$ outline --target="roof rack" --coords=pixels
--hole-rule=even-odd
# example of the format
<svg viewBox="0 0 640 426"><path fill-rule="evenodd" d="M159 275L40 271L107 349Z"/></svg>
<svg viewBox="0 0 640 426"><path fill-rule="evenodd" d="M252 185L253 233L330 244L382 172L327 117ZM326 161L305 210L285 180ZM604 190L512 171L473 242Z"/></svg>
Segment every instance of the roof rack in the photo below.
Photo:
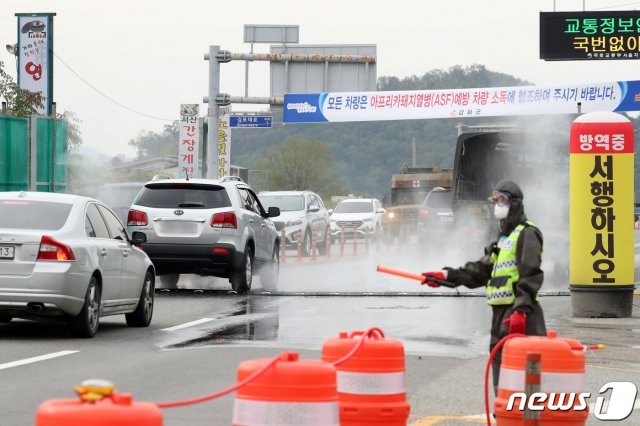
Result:
<svg viewBox="0 0 640 426"><path fill-rule="evenodd" d="M236 176L225 176L218 181L222 182L235 181L244 182L240 177Z"/></svg>

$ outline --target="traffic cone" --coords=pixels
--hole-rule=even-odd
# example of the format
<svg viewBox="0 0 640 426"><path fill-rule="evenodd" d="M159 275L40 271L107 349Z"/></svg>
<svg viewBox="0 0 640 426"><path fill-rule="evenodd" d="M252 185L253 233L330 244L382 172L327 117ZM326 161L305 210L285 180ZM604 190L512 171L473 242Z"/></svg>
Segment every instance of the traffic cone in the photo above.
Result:
<svg viewBox="0 0 640 426"><path fill-rule="evenodd" d="M303 261L302 260L302 231L300 230L298 230L297 235L297 257L296 261L299 262Z"/></svg>
<svg viewBox="0 0 640 426"><path fill-rule="evenodd" d="M246 385L237 390L234 403L233 426L305 426L310 425L339 426L339 415L335 367L329 363L313 360L300 360L297 352L284 352L277 363ZM240 382L261 369L273 360L267 359L258 359L240 363L236 380Z"/></svg>
<svg viewBox="0 0 640 426"><path fill-rule="evenodd" d="M540 393L553 393L554 404L566 404L570 406L570 410L550 410L546 404L550 401L551 396L547 394L547 399L543 404L545 410L539 411L539 425L585 425L588 417L588 409L576 409L580 402L577 394L586 391L585 363L584 345L574 339L557 338L555 331L549 331L547 336L515 337L507 341L503 350L497 396L494 403L494 410L498 424L502 426L522 426L524 419L524 406L529 405L520 397L515 397L513 406L508 410L508 403L511 395L517 392L525 392L527 353L540 353L541 362Z"/></svg>
<svg viewBox="0 0 640 426"><path fill-rule="evenodd" d="M361 347L351 357L337 365L338 393L340 408L340 426L363 426L367 425L406 426L410 411L410 407L406 400L405 379L405 361L403 344L398 340L385 338L379 334L366 338ZM362 337L363 332L342 333L336 338L329 338L324 343L322 351L322 361L335 362L342 359L352 351Z"/></svg>
<svg viewBox="0 0 640 426"><path fill-rule="evenodd" d="M370 244L369 239L369 232L367 228L365 231L365 255L369 255L369 248Z"/></svg>
<svg viewBox="0 0 640 426"><path fill-rule="evenodd" d="M111 383L106 380L86 380L75 390L81 398L71 399L55 399L46 401L39 406L36 415L36 426L157 426L163 426L163 417L159 407L155 403L143 402L134 402L131 394L125 393L117 393Z"/></svg>
<svg viewBox="0 0 640 426"><path fill-rule="evenodd" d="M353 228L353 234L352 232L353 240L353 254L354 256L357 255L358 241L358 236L356 228Z"/></svg>
<svg viewBox="0 0 640 426"><path fill-rule="evenodd" d="M316 243L315 232L313 231L311 232L312 248L312 255L311 257L312 261L318 260L317 259L317 248Z"/></svg>

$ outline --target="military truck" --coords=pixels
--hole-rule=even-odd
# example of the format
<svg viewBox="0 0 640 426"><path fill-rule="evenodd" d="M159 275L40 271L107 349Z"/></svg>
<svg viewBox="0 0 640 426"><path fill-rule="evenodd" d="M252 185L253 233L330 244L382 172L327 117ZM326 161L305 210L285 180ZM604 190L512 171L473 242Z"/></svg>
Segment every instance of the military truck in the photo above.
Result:
<svg viewBox="0 0 640 426"><path fill-rule="evenodd" d="M519 183L525 195L524 204L526 213L541 229L545 237L545 258L552 261L555 272L561 272L561 277L568 269L568 250L569 172L568 135L558 134L541 126L533 126L525 130L516 126L504 125L468 126L459 124L454 160L453 181L453 209L456 240L465 240L464 249L471 258L480 256L483 248L498 232L498 222L493 216L493 207L487 200L497 182L502 179L509 179Z"/></svg>
<svg viewBox="0 0 640 426"><path fill-rule="evenodd" d="M387 205L383 221L383 227L387 241L399 237L403 237L414 234L417 226L420 207L431 190L435 187L451 188L452 174L450 170L442 170L438 167L412 167L404 166L399 174L393 174L391 178L391 197Z"/></svg>

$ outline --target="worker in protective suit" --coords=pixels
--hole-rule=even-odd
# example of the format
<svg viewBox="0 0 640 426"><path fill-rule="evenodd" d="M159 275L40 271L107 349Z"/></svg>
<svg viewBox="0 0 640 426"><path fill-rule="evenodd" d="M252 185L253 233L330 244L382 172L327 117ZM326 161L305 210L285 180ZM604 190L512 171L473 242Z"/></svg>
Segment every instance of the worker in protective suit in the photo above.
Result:
<svg viewBox="0 0 640 426"><path fill-rule="evenodd" d="M451 282L458 286L464 286L471 288L486 286L487 303L491 306L493 312L491 330L490 351L506 335L516 333L531 335L547 335L543 313L537 297L543 282L543 272L541 268L543 245L542 232L525 216L523 204L523 194L519 186L513 181L503 180L497 183L489 200L494 206L494 214L500 225L498 238L485 248L485 255L478 261L466 263L463 267L455 268L445 267L442 271L424 272L424 283L432 287L439 287L437 283L428 279L431 277ZM494 359L492 365L494 389L497 393L501 360L501 350Z"/></svg>

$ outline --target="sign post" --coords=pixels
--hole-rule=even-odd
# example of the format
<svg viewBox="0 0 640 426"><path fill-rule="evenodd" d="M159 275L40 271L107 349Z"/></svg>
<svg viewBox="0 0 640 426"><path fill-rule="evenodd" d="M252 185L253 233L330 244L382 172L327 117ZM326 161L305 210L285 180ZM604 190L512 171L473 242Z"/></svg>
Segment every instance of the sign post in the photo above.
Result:
<svg viewBox="0 0 640 426"><path fill-rule="evenodd" d="M574 317L630 317L632 312L634 285L634 237L632 216L634 191L634 131L631 122L624 116L610 112L594 112L577 117L571 128L570 146L570 287Z"/></svg>

